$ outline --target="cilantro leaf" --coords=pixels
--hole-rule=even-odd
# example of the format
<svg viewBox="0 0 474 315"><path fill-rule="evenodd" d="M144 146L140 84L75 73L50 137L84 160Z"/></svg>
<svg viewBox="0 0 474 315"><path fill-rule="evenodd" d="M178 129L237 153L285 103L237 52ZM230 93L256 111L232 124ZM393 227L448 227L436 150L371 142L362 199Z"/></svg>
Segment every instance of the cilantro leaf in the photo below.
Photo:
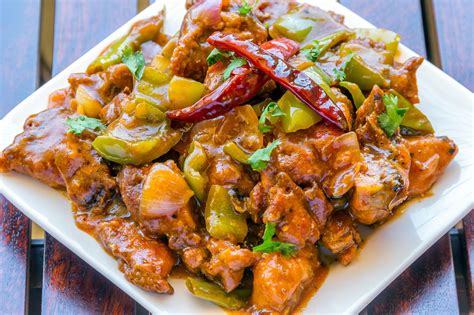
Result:
<svg viewBox="0 0 474 315"><path fill-rule="evenodd" d="M122 56L122 62L127 65L127 66L137 80L140 80L143 74L145 67L145 60L143 55L141 51L138 51L134 53L131 47L127 46L123 51Z"/></svg>
<svg viewBox="0 0 474 315"><path fill-rule="evenodd" d="M255 246L251 249L255 252L261 252L270 253L274 252L279 251L285 256L290 256L294 255L297 250L297 246L293 244L289 243L274 241L272 239L276 232L276 224L272 223L266 223L263 238L263 243L257 246Z"/></svg>
<svg viewBox="0 0 474 315"><path fill-rule="evenodd" d="M220 49L214 48L208 56L207 58L207 62L209 66L210 66L216 63L221 60L231 57L233 54L233 52L222 51L218 50Z"/></svg>
<svg viewBox="0 0 474 315"><path fill-rule="evenodd" d="M342 68L341 66L341 68L337 69L339 68L334 68L333 71L335 75L336 80L340 81L344 81L346 77L346 73L345 72Z"/></svg>
<svg viewBox="0 0 474 315"><path fill-rule="evenodd" d="M356 54L354 53L350 53L352 54L347 55L346 59L343 63L340 68L334 68L333 71L335 75L336 80L340 81L344 81L346 79L346 75L345 70L348 64Z"/></svg>
<svg viewBox="0 0 474 315"><path fill-rule="evenodd" d="M312 48L307 50L305 55L307 59L313 62L317 61L317 59L321 53L322 49L321 48L320 43L318 40L314 40L313 42L313 46Z"/></svg>
<svg viewBox="0 0 474 315"><path fill-rule="evenodd" d="M223 74L223 79L224 81L228 79L230 76L233 70L237 68L246 64L247 64L247 61L245 59L239 58L234 58L230 63L226 69Z"/></svg>
<svg viewBox="0 0 474 315"><path fill-rule="evenodd" d="M382 99L386 109L386 111L378 116L378 121L379 125L384 131L388 137L392 136L401 123L406 112L409 108L398 108L398 97L394 95L390 94L385 94Z"/></svg>
<svg viewBox="0 0 474 315"><path fill-rule="evenodd" d="M275 140L270 144L266 147L258 150L253 153L249 158L248 161L250 165L254 171L261 171L265 169L267 165L270 160L272 151L282 142L278 139L276 140Z"/></svg>
<svg viewBox="0 0 474 315"><path fill-rule="evenodd" d="M285 116L285 114L280 108L276 102L270 102L264 109L259 119L259 130L264 133L270 132L269 131L273 128L270 126L266 125L266 122L267 118L272 117L280 117Z"/></svg>
<svg viewBox="0 0 474 315"><path fill-rule="evenodd" d="M78 135L80 134L86 129L94 130L107 128L106 127L100 120L81 115L77 117L73 118L68 117L66 120L66 124L70 127L67 132L69 132Z"/></svg>
<svg viewBox="0 0 474 315"><path fill-rule="evenodd" d="M243 3L241 7L239 9L239 14L242 15L246 15L256 6L259 1L260 0L255 1L253 5L251 5L245 0L243 0L242 3Z"/></svg>

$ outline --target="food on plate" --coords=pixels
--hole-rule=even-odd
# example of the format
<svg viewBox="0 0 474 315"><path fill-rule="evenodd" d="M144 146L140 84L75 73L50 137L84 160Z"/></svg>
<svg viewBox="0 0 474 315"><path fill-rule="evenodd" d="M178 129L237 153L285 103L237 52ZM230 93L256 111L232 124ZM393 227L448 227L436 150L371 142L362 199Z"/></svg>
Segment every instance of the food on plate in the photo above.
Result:
<svg viewBox="0 0 474 315"><path fill-rule="evenodd" d="M420 110L416 74L424 58L414 57L402 62L396 59L400 38L396 33L381 29L351 29L343 24L344 17L307 4L283 0L201 0L187 2L188 11L177 34L170 36L163 33L164 11L134 24L128 33L111 44L81 73L69 76L69 86L51 94L47 109L27 118L23 131L0 155L0 171L24 173L66 193L71 202L77 226L96 238L117 261L127 280L150 292L173 294L173 288L168 281L172 268L186 268L190 276L185 282L190 293L227 309L253 313L292 313L322 283L330 260L346 265L355 260L364 240L359 230L360 225L378 225L389 219L399 205L427 193L457 154L457 145L447 137L437 137L428 117Z"/></svg>

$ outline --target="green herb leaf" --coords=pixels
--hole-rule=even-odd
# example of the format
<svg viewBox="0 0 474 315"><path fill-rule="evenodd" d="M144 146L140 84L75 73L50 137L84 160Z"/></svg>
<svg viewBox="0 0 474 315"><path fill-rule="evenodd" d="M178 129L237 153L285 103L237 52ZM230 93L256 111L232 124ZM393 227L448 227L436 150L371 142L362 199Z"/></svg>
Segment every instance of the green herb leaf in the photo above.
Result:
<svg viewBox="0 0 474 315"><path fill-rule="evenodd" d="M250 165L254 171L261 171L265 169L267 165L270 160L272 151L282 142L278 139L276 140L275 140L265 148L260 149L256 151L249 157L248 161Z"/></svg>
<svg viewBox="0 0 474 315"><path fill-rule="evenodd" d="M259 119L259 130L264 133L270 132L269 131L273 128L270 126L265 124L268 117L280 117L285 116L285 113L281 110L276 102L270 102L264 109Z"/></svg>
<svg viewBox="0 0 474 315"><path fill-rule="evenodd" d="M337 69L339 68L334 68L333 71L335 75L336 80L340 81L344 81L346 77L346 75L345 71L341 68Z"/></svg>
<svg viewBox="0 0 474 315"><path fill-rule="evenodd" d="M234 58L230 63L226 69L223 74L223 79L224 81L228 79L230 76L233 70L237 68L246 64L247 64L247 61L245 59L239 58Z"/></svg>
<svg viewBox="0 0 474 315"><path fill-rule="evenodd" d="M122 62L127 65L127 66L137 80L140 80L143 74L145 67L145 60L143 55L141 51L138 51L134 53L131 47L127 46L124 50L122 56Z"/></svg>
<svg viewBox="0 0 474 315"><path fill-rule="evenodd" d="M313 42L313 46L312 48L307 50L305 55L307 59L313 62L316 62L318 58L321 53L321 48L320 43L318 40L314 40Z"/></svg>
<svg viewBox="0 0 474 315"><path fill-rule="evenodd" d="M401 123L406 112L407 112L408 108L398 108L398 97L391 94L385 94L382 99L386 109L386 111L378 116L378 121L379 125L384 131L388 137L394 136L393 135Z"/></svg>
<svg viewBox="0 0 474 315"><path fill-rule="evenodd" d="M66 120L66 124L70 127L68 131L67 132L73 133L77 135L81 134L85 129L95 130L99 129L103 129L107 127L100 121L100 120L81 115L77 117L73 118L68 117Z"/></svg>
<svg viewBox="0 0 474 315"><path fill-rule="evenodd" d="M352 53L348 55L347 54L346 59L340 68L334 68L333 71L335 75L337 81L343 81L346 79L346 75L345 70L348 64L356 54L354 53Z"/></svg>
<svg viewBox="0 0 474 315"><path fill-rule="evenodd" d="M221 51L216 48L214 48L208 56L207 58L207 62L209 66L210 66L218 62L219 61L224 59L233 56L233 52Z"/></svg>
<svg viewBox="0 0 474 315"><path fill-rule="evenodd" d="M257 4L259 1L260 0L255 1L253 5L251 5L245 0L242 1L242 5L239 9L239 14L243 15L247 15Z"/></svg>
<svg viewBox="0 0 474 315"><path fill-rule="evenodd" d="M263 243L259 245L252 248L253 252L261 252L270 253L274 252L279 251L285 256L290 256L294 255L297 250L297 246L293 244L289 243L279 242L274 242L272 239L276 232L276 224L272 223L266 223L263 238Z"/></svg>

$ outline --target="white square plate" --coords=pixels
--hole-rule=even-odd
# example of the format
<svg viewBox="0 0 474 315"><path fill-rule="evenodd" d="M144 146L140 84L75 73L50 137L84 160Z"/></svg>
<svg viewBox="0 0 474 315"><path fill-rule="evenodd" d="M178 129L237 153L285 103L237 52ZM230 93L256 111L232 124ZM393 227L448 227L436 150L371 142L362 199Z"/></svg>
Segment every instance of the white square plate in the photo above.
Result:
<svg viewBox="0 0 474 315"><path fill-rule="evenodd" d="M418 257L474 207L473 152L473 94L426 60L418 71L418 78L421 101L420 107L433 123L438 135L448 135L459 145L459 154L433 189L434 196L411 204L405 213L375 231L353 263L347 267L339 265L332 266L328 276L322 287L306 306L305 313L354 313L360 311L367 304ZM177 313L210 314L223 313L223 310L205 301L195 298L187 291L183 280L170 280L176 291L170 296L146 292L128 282L117 268L117 262L91 237L77 228L74 223L68 200L60 193L33 179L19 174L0 174L0 190L10 201L55 238L74 252L150 311L159 314ZM89 63L111 42L127 32L133 22L155 14L165 1L160 0L131 20L35 92L16 107L0 122L0 149L5 148L22 129L23 123L28 116L46 108L48 96L52 91L66 86L68 74L84 71ZM184 15L184 0L167 1L166 33L173 34L178 29ZM327 10L332 10L345 16L347 25L351 27L373 27L368 22L334 1L320 1L316 4ZM399 60L404 60L416 54L402 45Z"/></svg>

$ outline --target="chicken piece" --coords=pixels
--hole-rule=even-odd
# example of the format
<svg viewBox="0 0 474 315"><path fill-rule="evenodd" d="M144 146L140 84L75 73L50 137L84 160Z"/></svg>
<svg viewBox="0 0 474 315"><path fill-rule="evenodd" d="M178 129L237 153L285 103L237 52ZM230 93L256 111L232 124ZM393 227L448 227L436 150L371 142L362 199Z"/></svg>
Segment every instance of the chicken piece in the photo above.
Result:
<svg viewBox="0 0 474 315"><path fill-rule="evenodd" d="M384 131L379 127L377 118L385 109L382 99L384 91L375 86L363 105L357 110L356 127L356 132L362 147L362 160L360 170L355 179L355 188L350 202L351 206L351 212L358 221L364 224L371 224L381 221L391 214L392 209L404 201L408 195L409 180L408 175L411 161L410 154L404 140L399 135L395 135L391 139L387 137Z"/></svg>
<svg viewBox="0 0 474 315"><path fill-rule="evenodd" d="M58 169L55 162L55 155L56 149L64 139L66 133L69 128L66 123L66 118L74 114L67 109L60 107L54 107L33 115L28 118L24 125L24 131L20 134L16 136L14 142L3 151L0 160L0 169L3 171L14 171L28 175L37 179L45 183L54 188L61 188L65 186L65 182Z"/></svg>
<svg viewBox="0 0 474 315"><path fill-rule="evenodd" d="M101 109L95 109L93 114L86 111L88 110L80 107L82 106L77 100L79 86L86 95L96 101L103 107L110 102L118 93L125 91L131 91L133 87L133 75L125 64L117 64L109 67L104 71L89 75L85 73L79 73L71 74L68 79L71 91L74 95L75 99L71 100L70 105L72 110L81 113L85 113L89 116L98 116Z"/></svg>
<svg viewBox="0 0 474 315"><path fill-rule="evenodd" d="M61 174L64 181L69 198L81 209L86 210L93 210L96 212L102 212L105 207L113 198L117 190L115 179L111 175L109 167L103 163L103 159L93 148L91 143L95 135L88 137L81 135L83 139L71 133L65 133L63 142L55 149L55 164Z"/></svg>
<svg viewBox="0 0 474 315"><path fill-rule="evenodd" d="M111 123L119 118L125 106L129 101L128 95L128 91L126 92L120 93L115 96L110 103L109 103L102 108L99 114L100 119L107 125L111 124Z"/></svg>
<svg viewBox="0 0 474 315"><path fill-rule="evenodd" d="M322 244L333 253L338 255L340 261L343 265L347 265L352 261L356 254L360 243L361 243L361 238L356 226L348 213L344 211L336 211L330 216L322 234L321 239Z"/></svg>
<svg viewBox="0 0 474 315"><path fill-rule="evenodd" d="M177 261L170 250L162 241L153 239L143 235L140 230L137 224L120 218L116 218L109 221L102 222L98 227L98 238L108 252L118 259L119 263L119 267L129 281L145 290L160 293L165 293L169 294L173 293L173 289L166 279Z"/></svg>
<svg viewBox="0 0 474 315"><path fill-rule="evenodd" d="M148 218L143 216L140 211L140 204L143 187L146 177L150 170L150 166L137 167L128 165L121 170L117 177L121 194L124 202L131 214L133 219L141 225L149 235L156 237L165 236L169 237L169 246L174 250L180 250L190 246L197 246L201 240L200 236L195 232L196 228L196 222L192 208L189 203L179 209L172 216L165 215L155 218ZM175 163L168 160L165 164L177 172L180 172Z"/></svg>
<svg viewBox="0 0 474 315"><path fill-rule="evenodd" d="M309 205L309 208L313 214L317 218L318 226L319 230L321 231L325 225L327 221L328 217L329 217L333 210L333 206L326 197L322 189L318 185L317 183L313 182L312 186L309 187L304 190L305 197Z"/></svg>
<svg viewBox="0 0 474 315"><path fill-rule="evenodd" d="M24 132L16 137L14 143L4 150L0 162L2 169L15 171L29 175L42 181L54 188L66 188L69 198L82 210L89 210L94 209L101 211L114 197L116 190L116 185L108 167L90 144L95 137L94 133L85 130L80 136L67 132L69 127L66 123L66 118L78 116L65 108L59 107L53 107L37 114L30 116L25 123Z"/></svg>
<svg viewBox="0 0 474 315"><path fill-rule="evenodd" d="M416 72L424 60L424 57L412 57L406 61L400 68L390 68L390 87L394 89L404 96L408 100L414 104L419 104L418 90L416 76Z"/></svg>
<svg viewBox="0 0 474 315"><path fill-rule="evenodd" d="M201 270L208 278L219 281L227 293L233 290L241 283L245 268L252 266L256 260L256 254L250 250L241 248L239 246L227 241L210 238L207 243L206 247L212 256L209 261L202 263Z"/></svg>
<svg viewBox="0 0 474 315"><path fill-rule="evenodd" d="M364 224L372 224L381 221L390 215L393 208L405 200L407 196L409 181L405 170L401 169L397 163L375 153L371 152L363 152L364 163L360 172L355 180L355 189L351 201L351 211L358 221Z"/></svg>
<svg viewBox="0 0 474 315"><path fill-rule="evenodd" d="M181 27L177 45L173 52L170 65L173 72L177 75L194 79L203 82L208 66L206 59L212 49L206 40L213 32L218 31L231 34L239 34L239 37L244 40L251 40L258 44L263 43L267 38L267 30L252 14L242 15L238 12L239 6L239 2L235 0L227 1L206 0L197 2L190 8L185 16Z"/></svg>
<svg viewBox="0 0 474 315"><path fill-rule="evenodd" d="M319 123L309 128L286 134L282 132L278 134L278 139L282 142L275 150L275 154L276 158L269 163L268 168L276 172L286 172L296 184L306 186L314 182L319 182L324 178L327 167L320 157L320 150L325 146L329 144L338 136L342 134L342 131L332 125L324 123Z"/></svg>
<svg viewBox="0 0 474 315"><path fill-rule="evenodd" d="M252 152L263 147L263 138L262 134L258 129L258 118L251 106L248 105L235 108L224 115L208 120L197 123L190 131L189 142L196 141L200 143L203 147L209 160L209 166L207 170L209 185L215 184L234 189L243 194L248 195L255 184L255 180L250 172L240 163L233 159L223 151L223 146L228 142L234 142L245 151Z"/></svg>
<svg viewBox="0 0 474 315"><path fill-rule="evenodd" d="M318 227L319 225L316 218L309 209L308 201L306 201L305 194L302 189L295 184L287 174L282 172L275 175L274 183L272 187L268 189L266 205L268 205L262 217L264 223L273 223L277 224L277 230L276 234L281 241L291 243L303 247L306 243L313 244L319 239L320 233Z"/></svg>
<svg viewBox="0 0 474 315"><path fill-rule="evenodd" d="M422 136L417 137L410 137L406 138L409 150L412 158L409 175L410 184L409 187L409 197L415 197L421 195L427 192L442 174L449 164L454 158L458 151L457 145L450 139L446 137Z"/></svg>
<svg viewBox="0 0 474 315"><path fill-rule="evenodd" d="M262 259L256 264L253 270L254 277L252 294L250 301L258 311L276 312L286 314L290 313L297 305L304 290L310 286L316 274L319 263L315 246L307 246L299 251L296 255L291 257L285 257L281 252L267 253L262 255Z"/></svg>

